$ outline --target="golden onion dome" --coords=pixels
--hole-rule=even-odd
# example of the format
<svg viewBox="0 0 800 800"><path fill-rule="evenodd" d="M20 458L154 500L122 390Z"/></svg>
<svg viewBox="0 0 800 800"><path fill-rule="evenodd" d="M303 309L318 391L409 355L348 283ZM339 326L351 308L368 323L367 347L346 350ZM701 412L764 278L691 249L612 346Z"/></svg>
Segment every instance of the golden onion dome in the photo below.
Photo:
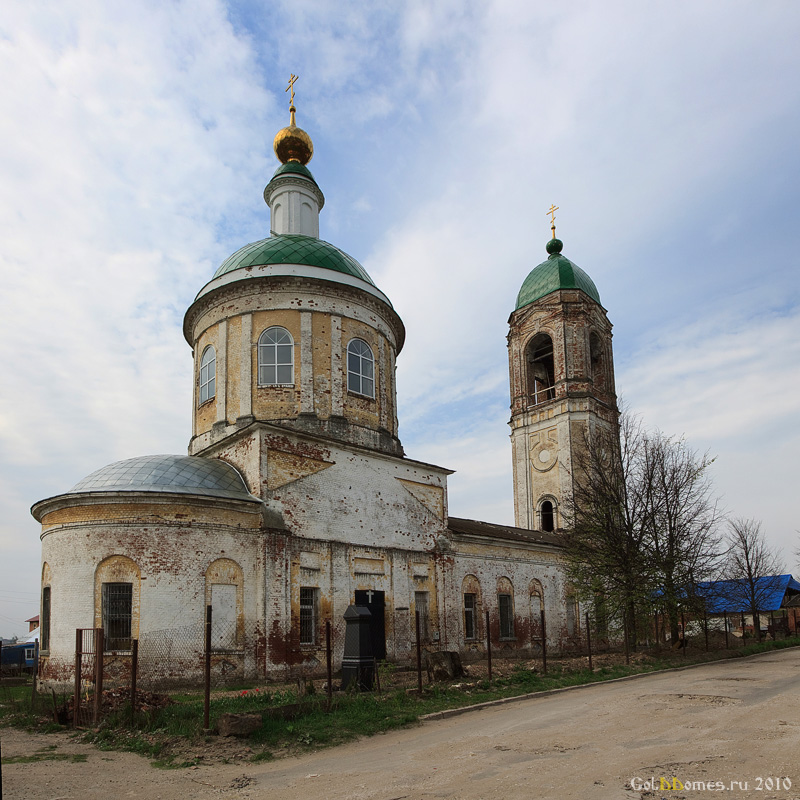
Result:
<svg viewBox="0 0 800 800"><path fill-rule="evenodd" d="M290 125L282 129L276 134L273 145L277 158L284 164L291 162L297 162L304 165L310 161L313 155L313 144L311 138L307 132L295 125L295 107L290 106Z"/></svg>

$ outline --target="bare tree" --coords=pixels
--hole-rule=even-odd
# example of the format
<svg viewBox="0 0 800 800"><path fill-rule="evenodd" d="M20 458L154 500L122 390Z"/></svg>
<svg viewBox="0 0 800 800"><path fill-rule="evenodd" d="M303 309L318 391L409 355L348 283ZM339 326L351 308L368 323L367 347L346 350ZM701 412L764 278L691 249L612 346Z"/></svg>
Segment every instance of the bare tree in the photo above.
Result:
<svg viewBox="0 0 800 800"><path fill-rule="evenodd" d="M635 622L640 612L649 612L655 603L665 610L673 643L679 636L680 609L694 594L695 583L709 577L720 555L719 516L708 471L713 461L707 454L699 455L682 440L644 431L639 420L623 410L618 429L587 430L583 445L573 457L574 495L566 513L568 574L583 596L605 606L610 614L623 616L628 633L635 637Z"/></svg>
<svg viewBox="0 0 800 800"><path fill-rule="evenodd" d="M607 616L623 617L628 632L635 639L635 622L638 609L647 604L652 594L652 573L645 541L648 534L647 517L648 508L647 495L653 484L652 478L643 472L649 466L643 456L647 438L639 419L622 410L618 428L586 430L582 444L573 457L573 495L565 514L569 535L567 539L567 560L570 579L582 596L594 604L599 626L603 627Z"/></svg>
<svg viewBox="0 0 800 800"><path fill-rule="evenodd" d="M728 548L721 571L724 581L725 599L738 610L747 611L752 615L754 629L759 641L761 640L760 611L770 610L769 605L779 587L784 565L778 553L767 544L762 531L760 522L753 519L736 518L729 521L726 541Z"/></svg>
<svg viewBox="0 0 800 800"><path fill-rule="evenodd" d="M647 544L661 583L661 595L673 643L678 640L680 608L693 593L696 582L710 577L718 565L721 551L721 537L719 533L720 514L713 490L709 469L714 460L708 453L700 454L690 448L685 441L656 432L646 439L643 458L648 463L644 471L653 483L647 490L649 536Z"/></svg>

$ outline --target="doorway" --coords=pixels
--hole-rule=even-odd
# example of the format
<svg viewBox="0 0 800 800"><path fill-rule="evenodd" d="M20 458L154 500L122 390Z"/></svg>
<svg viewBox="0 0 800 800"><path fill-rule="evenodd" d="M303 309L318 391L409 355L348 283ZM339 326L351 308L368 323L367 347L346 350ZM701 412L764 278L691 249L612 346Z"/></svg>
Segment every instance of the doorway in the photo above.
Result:
<svg viewBox="0 0 800 800"><path fill-rule="evenodd" d="M385 623L385 592L369 589L369 590L355 590L355 605L366 607L370 612L370 635L374 657L378 660L383 660L386 656Z"/></svg>

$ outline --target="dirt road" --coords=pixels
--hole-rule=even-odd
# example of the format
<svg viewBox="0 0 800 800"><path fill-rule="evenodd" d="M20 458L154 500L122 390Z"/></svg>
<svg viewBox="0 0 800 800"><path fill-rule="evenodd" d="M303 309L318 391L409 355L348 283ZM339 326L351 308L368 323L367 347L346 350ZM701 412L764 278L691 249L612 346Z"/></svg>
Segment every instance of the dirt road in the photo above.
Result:
<svg viewBox="0 0 800 800"><path fill-rule="evenodd" d="M62 736L35 736L2 730L3 757L28 754L42 746L57 744L57 753L88 753L88 762L48 761L3 766L4 800L85 800L127 798L178 800L230 797L293 800L416 800L424 798L485 799L551 798L560 800L721 797L772 799L800 798L800 649L789 649L747 659L713 663L688 670L599 685L471 713L296 758L264 764L239 764L183 770L156 770L138 755L100 752Z"/></svg>

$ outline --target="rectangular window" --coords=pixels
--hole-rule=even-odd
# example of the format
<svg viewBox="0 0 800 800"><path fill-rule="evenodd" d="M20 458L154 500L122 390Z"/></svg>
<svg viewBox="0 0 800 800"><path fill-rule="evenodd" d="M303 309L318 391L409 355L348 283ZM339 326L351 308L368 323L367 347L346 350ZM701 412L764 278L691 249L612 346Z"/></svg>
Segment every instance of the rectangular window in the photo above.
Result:
<svg viewBox="0 0 800 800"><path fill-rule="evenodd" d="M419 613L419 641L424 642L429 641L429 613L428 592L415 592L415 611Z"/></svg>
<svg viewBox="0 0 800 800"><path fill-rule="evenodd" d="M476 626L475 622L476 608L476 594L472 593L465 593L463 597L464 603L464 635L467 640L476 639Z"/></svg>
<svg viewBox="0 0 800 800"><path fill-rule="evenodd" d="M512 594L498 594L498 601L500 621L500 639L514 639L514 622Z"/></svg>
<svg viewBox="0 0 800 800"><path fill-rule="evenodd" d="M25 651L25 657L26 661L31 661L34 659L35 655L35 649L33 648L26 648Z"/></svg>
<svg viewBox="0 0 800 800"><path fill-rule="evenodd" d="M318 615L317 608L317 601L318 589L310 587L300 587L300 645L313 645L317 644L317 619Z"/></svg>
<svg viewBox="0 0 800 800"><path fill-rule="evenodd" d="M131 646L132 614L132 583L103 583L102 588L102 624L106 651L121 650L130 650Z"/></svg>
<svg viewBox="0 0 800 800"><path fill-rule="evenodd" d="M49 651L50 623L51 587L48 586L43 588L42 592L41 615L40 640L40 646L42 650Z"/></svg>

